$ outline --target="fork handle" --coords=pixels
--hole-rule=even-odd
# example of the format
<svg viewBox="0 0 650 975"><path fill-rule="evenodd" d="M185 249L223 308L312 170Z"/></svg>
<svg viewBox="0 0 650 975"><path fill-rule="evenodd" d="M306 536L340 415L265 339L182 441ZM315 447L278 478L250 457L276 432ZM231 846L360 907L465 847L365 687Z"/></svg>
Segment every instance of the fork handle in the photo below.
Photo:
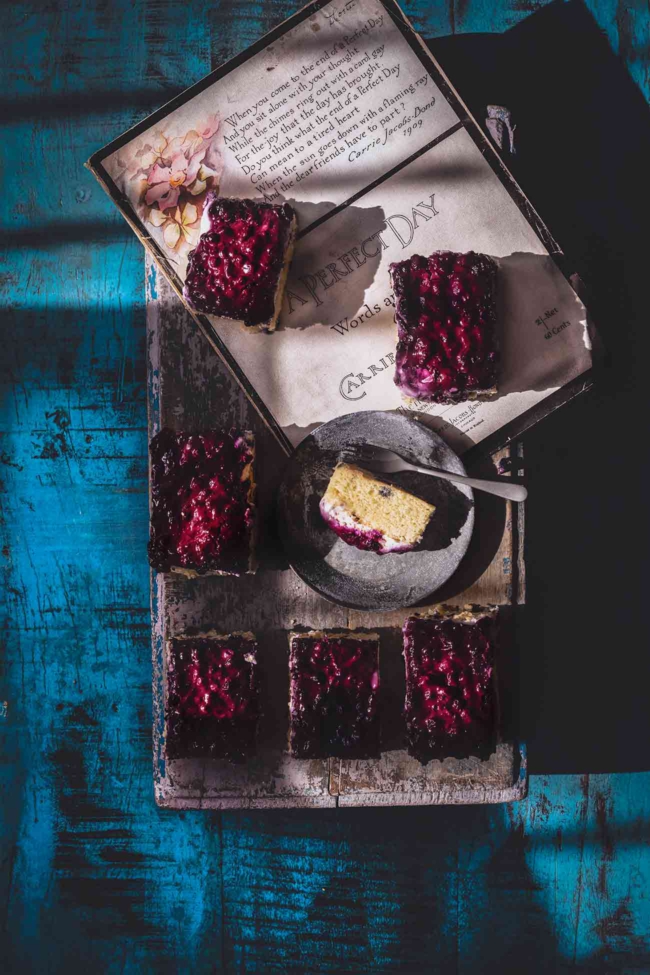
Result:
<svg viewBox="0 0 650 975"><path fill-rule="evenodd" d="M482 491L513 501L520 502L526 499L528 492L524 486L510 483L473 478L436 469L410 465L412 469L422 473L432 475L448 481L464 484Z"/></svg>

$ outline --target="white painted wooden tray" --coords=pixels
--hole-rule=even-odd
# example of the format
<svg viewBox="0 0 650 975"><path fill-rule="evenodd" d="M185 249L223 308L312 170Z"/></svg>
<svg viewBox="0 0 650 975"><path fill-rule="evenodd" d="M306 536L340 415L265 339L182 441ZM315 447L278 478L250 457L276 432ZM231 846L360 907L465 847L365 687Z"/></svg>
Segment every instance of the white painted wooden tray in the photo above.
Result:
<svg viewBox="0 0 650 975"><path fill-rule="evenodd" d="M508 739L510 665L513 655L518 612L524 600L523 508L486 497L477 500L477 521L471 548L458 573L438 596L450 604L493 603L501 605L503 643L498 668L505 737L488 761L451 759L422 766L402 749L401 709L404 686L399 628L408 612L368 614L333 606L309 590L287 566L273 527L274 498L285 455L279 443L201 333L169 285L146 258L149 437L164 425L181 430L224 425L254 430L257 442L257 479L261 519L260 568L255 576L194 578L151 572L153 636L154 768L155 797L159 805L174 808L252 808L456 804L499 802L521 799L527 792L526 747ZM288 632L297 625L315 629L369 627L380 632L380 664L383 691L381 759L369 761L297 761L286 754L288 719ZM164 753L166 643L181 633L210 629L226 632L251 629L258 637L264 708L258 756L246 766L236 767L214 760L166 760ZM495 458L510 458L511 446ZM295 443L300 433L285 431Z"/></svg>

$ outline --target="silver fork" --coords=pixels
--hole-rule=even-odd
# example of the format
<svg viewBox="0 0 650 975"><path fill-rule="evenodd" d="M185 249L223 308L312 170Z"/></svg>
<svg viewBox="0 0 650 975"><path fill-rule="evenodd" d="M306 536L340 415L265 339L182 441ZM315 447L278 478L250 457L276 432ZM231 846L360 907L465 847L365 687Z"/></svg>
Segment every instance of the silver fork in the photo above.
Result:
<svg viewBox="0 0 650 975"><path fill-rule="evenodd" d="M528 492L524 486L503 481L494 481L474 478L442 470L437 468L417 466L405 460L398 454L388 449L369 444L355 448L355 458L359 464L373 473L388 474L409 470L437 477L444 480L467 485L478 490L504 498L508 500L520 502L525 500Z"/></svg>

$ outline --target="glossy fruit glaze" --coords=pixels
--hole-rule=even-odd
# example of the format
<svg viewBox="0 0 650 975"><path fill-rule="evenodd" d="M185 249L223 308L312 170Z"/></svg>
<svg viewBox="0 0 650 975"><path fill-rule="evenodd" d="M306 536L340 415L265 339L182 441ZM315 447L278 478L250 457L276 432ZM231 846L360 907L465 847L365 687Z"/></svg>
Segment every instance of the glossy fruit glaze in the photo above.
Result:
<svg viewBox="0 0 650 975"><path fill-rule="evenodd" d="M378 691L379 685L378 658L378 641L372 640L303 636L292 638L290 658L290 745L292 754L298 758L337 757L373 757L379 755Z"/></svg>
<svg viewBox="0 0 650 975"><path fill-rule="evenodd" d="M478 756L487 757L495 748L496 718L494 679L495 624L492 618L484 617L475 622L462 622L443 617L426 619L408 618L403 628L406 687L405 713L409 753L424 762L433 758Z"/></svg>
<svg viewBox="0 0 650 975"><path fill-rule="evenodd" d="M416 256L390 266L396 305L395 317L398 328L395 383L408 396L432 402L450 402L462 400L496 386L498 361L496 334L496 290L497 264L488 256L471 252L464 254L440 251L428 257Z"/></svg>
<svg viewBox="0 0 650 975"><path fill-rule="evenodd" d="M166 753L169 758L204 756L224 758L234 762L241 762L254 753L259 709L259 701L256 674L256 643L242 636L231 636L224 639L209 638L183 639L171 641L167 678L167 720Z"/></svg>
<svg viewBox="0 0 650 975"><path fill-rule="evenodd" d="M165 428L152 441L150 446L152 507L149 552L150 563L156 569L167 571L173 567L192 569L199 573L218 570L239 574L248 568L254 513L254 507L249 499L250 479L242 480L245 469L252 461L253 454L251 445L244 436L217 430L205 430L197 433L175 432Z"/></svg>
<svg viewBox="0 0 650 975"><path fill-rule="evenodd" d="M276 206L249 200L237 200L212 196L207 205L209 230L202 234L196 249L190 252L183 295L191 306L201 312L242 321L246 326L259 326L270 322L274 315L276 294L291 234L291 226L294 215L290 205Z"/></svg>

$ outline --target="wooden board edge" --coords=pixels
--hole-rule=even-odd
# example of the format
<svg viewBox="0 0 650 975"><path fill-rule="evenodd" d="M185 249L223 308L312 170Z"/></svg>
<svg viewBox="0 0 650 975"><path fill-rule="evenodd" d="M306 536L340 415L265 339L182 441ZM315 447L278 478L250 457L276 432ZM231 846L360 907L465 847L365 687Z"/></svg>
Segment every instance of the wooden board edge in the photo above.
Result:
<svg viewBox="0 0 650 975"><path fill-rule="evenodd" d="M348 808L363 807L457 805L482 805L507 803L520 801L526 798L528 793L528 778L527 749L525 743L516 743L519 760L516 778L510 786L503 788L474 788L452 792L444 789L427 792L397 793L381 792L361 794L341 794L338 798L338 806Z"/></svg>
<svg viewBox="0 0 650 975"><path fill-rule="evenodd" d="M247 799L243 797L230 798L226 797L222 798L171 797L163 791L156 791L155 795L156 803L159 808L182 810L196 809L217 811L222 810L263 810L297 808L337 808L338 802L337 797L324 795L317 797L279 797L267 796Z"/></svg>

